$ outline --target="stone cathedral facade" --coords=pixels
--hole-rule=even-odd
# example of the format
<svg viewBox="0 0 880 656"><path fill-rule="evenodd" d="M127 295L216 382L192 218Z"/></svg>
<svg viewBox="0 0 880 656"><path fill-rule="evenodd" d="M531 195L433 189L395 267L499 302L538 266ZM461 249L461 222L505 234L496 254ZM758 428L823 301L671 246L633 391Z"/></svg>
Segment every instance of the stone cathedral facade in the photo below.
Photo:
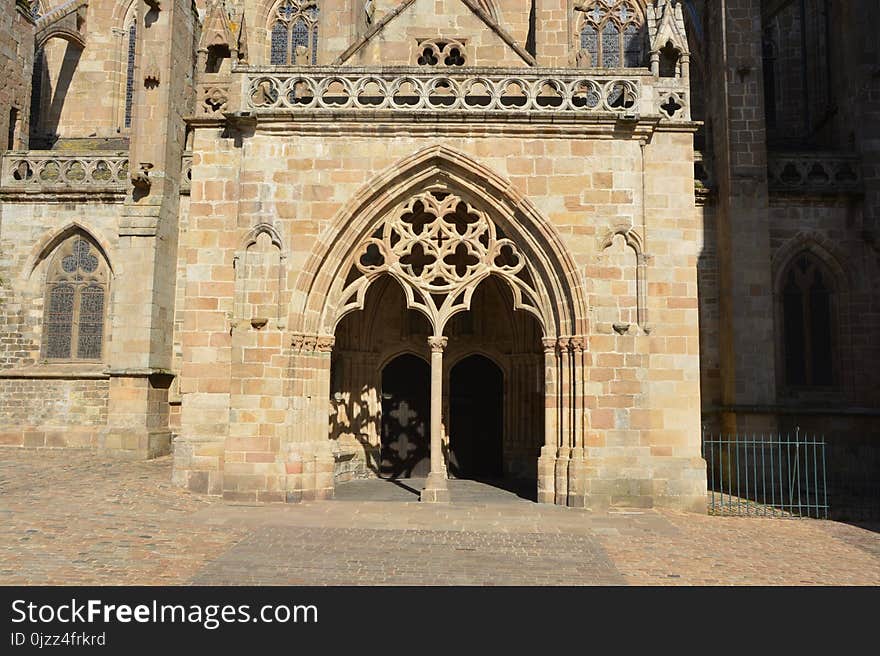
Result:
<svg viewBox="0 0 880 656"><path fill-rule="evenodd" d="M662 506L705 512L707 478L700 447L703 429L775 431L806 421L843 436L876 434L880 412L880 62L869 26L880 24L880 9L870 0L718 0L4 0L0 24L0 131L3 149L0 182L0 446L92 449L130 459L172 454L174 484L239 502L326 499L352 477L416 478L424 501L446 501L449 477L530 481L539 502L579 507Z"/></svg>

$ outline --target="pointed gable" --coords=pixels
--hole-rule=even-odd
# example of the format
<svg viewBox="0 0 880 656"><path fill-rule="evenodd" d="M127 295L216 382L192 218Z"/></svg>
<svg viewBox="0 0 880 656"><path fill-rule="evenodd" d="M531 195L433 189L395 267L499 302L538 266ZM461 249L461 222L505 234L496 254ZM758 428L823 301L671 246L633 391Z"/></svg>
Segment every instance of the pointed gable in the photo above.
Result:
<svg viewBox="0 0 880 656"><path fill-rule="evenodd" d="M206 15L199 43L199 49L205 49L215 46L225 46L232 50L237 43L224 3L220 0L209 0L206 10Z"/></svg>
<svg viewBox="0 0 880 656"><path fill-rule="evenodd" d="M659 0L649 5L647 10L651 52L658 52L670 43L677 50L684 55L689 53L682 7L682 3L674 0Z"/></svg>
<svg viewBox="0 0 880 656"><path fill-rule="evenodd" d="M350 46L334 63L362 65L378 64L389 65L468 66L502 66L519 67L536 65L534 58L498 23L492 3L481 0L404 0L393 9L384 14L377 10L367 33Z"/></svg>

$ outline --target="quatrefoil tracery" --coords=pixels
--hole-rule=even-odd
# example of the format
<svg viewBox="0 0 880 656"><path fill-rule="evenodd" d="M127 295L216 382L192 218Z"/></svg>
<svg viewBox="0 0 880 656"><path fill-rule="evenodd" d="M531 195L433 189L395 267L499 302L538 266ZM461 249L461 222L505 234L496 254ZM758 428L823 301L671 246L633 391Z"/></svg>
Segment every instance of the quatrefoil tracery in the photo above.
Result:
<svg viewBox="0 0 880 656"><path fill-rule="evenodd" d="M346 308L361 307L369 283L383 274L390 274L403 284L409 305L423 311L431 320L437 333L441 334L448 319L457 312L468 309L473 292L481 281L493 274L500 275L510 284L517 307L524 307L537 314L535 299L539 297L532 287L525 260L514 242L505 237L485 213L458 197L445 191L430 191L415 196L399 207L358 249L343 297L349 299Z"/></svg>

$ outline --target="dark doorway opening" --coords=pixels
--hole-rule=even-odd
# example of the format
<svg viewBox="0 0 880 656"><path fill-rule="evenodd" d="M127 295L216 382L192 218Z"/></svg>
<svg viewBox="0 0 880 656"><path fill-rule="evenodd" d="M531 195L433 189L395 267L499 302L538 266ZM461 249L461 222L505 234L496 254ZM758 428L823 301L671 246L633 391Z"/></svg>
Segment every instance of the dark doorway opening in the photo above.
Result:
<svg viewBox="0 0 880 656"><path fill-rule="evenodd" d="M450 376L450 473L457 478L490 479L499 479L503 477L503 373L497 365L487 358L479 355L471 355L453 366Z"/></svg>
<svg viewBox="0 0 880 656"><path fill-rule="evenodd" d="M380 477L391 479L426 477L430 471L430 366L422 359L412 354L403 354L386 365L382 372L382 423Z"/></svg>

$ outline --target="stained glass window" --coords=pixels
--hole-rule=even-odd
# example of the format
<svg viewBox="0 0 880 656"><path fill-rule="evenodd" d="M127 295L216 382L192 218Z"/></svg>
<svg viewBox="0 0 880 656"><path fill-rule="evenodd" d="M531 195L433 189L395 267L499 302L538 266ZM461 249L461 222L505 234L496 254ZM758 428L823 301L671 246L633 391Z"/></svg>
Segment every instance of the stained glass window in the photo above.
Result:
<svg viewBox="0 0 880 656"><path fill-rule="evenodd" d="M79 320L78 325L79 329L77 358L82 359L97 359L101 358L104 317L104 290L102 286L92 284L82 289L80 295Z"/></svg>
<svg viewBox="0 0 880 656"><path fill-rule="evenodd" d="M581 6L578 11L581 18L579 31L580 49L583 54L589 55L590 66L607 68L628 67L640 67L644 65L644 52L645 32L642 14L632 0L594 0Z"/></svg>
<svg viewBox="0 0 880 656"><path fill-rule="evenodd" d="M619 28L614 22L610 21L604 25L602 32L602 67L607 68L615 68L620 66L620 59Z"/></svg>
<svg viewBox="0 0 880 656"><path fill-rule="evenodd" d="M272 65L282 65L288 63L287 39L288 33L286 25L282 22L278 20L272 28L271 37L271 48L270 61Z"/></svg>
<svg viewBox="0 0 880 656"><path fill-rule="evenodd" d="M107 287L107 270L103 259L94 245L82 235L75 235L60 245L50 264L48 276L45 309L43 354L46 359L59 359L100 360L103 352L103 344Z"/></svg>
<svg viewBox="0 0 880 656"><path fill-rule="evenodd" d="M307 53L309 42L309 31L304 19L300 17L294 21L291 30L291 46L294 59L298 64L297 57L299 53L299 48L303 48Z"/></svg>
<svg viewBox="0 0 880 656"><path fill-rule="evenodd" d="M784 277L785 283L782 291L783 347L786 383L791 386L827 386L833 384L833 323L831 279L818 260L809 253L804 253L795 258Z"/></svg>
<svg viewBox="0 0 880 656"><path fill-rule="evenodd" d="M136 38L137 29L136 24L136 20L133 20L129 28L128 33L127 65L125 93L125 111L124 126L128 129L131 125L132 108L134 91L134 72L135 60Z"/></svg>
<svg viewBox="0 0 880 656"><path fill-rule="evenodd" d="M585 23L581 32L581 49L587 52L590 56L589 60L592 66L595 66L599 60L599 42L597 28L589 23Z"/></svg>
<svg viewBox="0 0 880 656"><path fill-rule="evenodd" d="M49 296L46 312L45 332L46 352L46 358L69 358L71 351L71 338L75 291L74 286L69 284L59 284L52 287Z"/></svg>
<svg viewBox="0 0 880 656"><path fill-rule="evenodd" d="M638 67L642 66L643 62L642 50L643 42L641 31L636 25L631 23L627 25L623 32L624 54L624 67Z"/></svg>
<svg viewBox="0 0 880 656"><path fill-rule="evenodd" d="M270 61L271 65L315 65L317 61L319 8L317 0L282 0L275 9L274 20L271 28Z"/></svg>

